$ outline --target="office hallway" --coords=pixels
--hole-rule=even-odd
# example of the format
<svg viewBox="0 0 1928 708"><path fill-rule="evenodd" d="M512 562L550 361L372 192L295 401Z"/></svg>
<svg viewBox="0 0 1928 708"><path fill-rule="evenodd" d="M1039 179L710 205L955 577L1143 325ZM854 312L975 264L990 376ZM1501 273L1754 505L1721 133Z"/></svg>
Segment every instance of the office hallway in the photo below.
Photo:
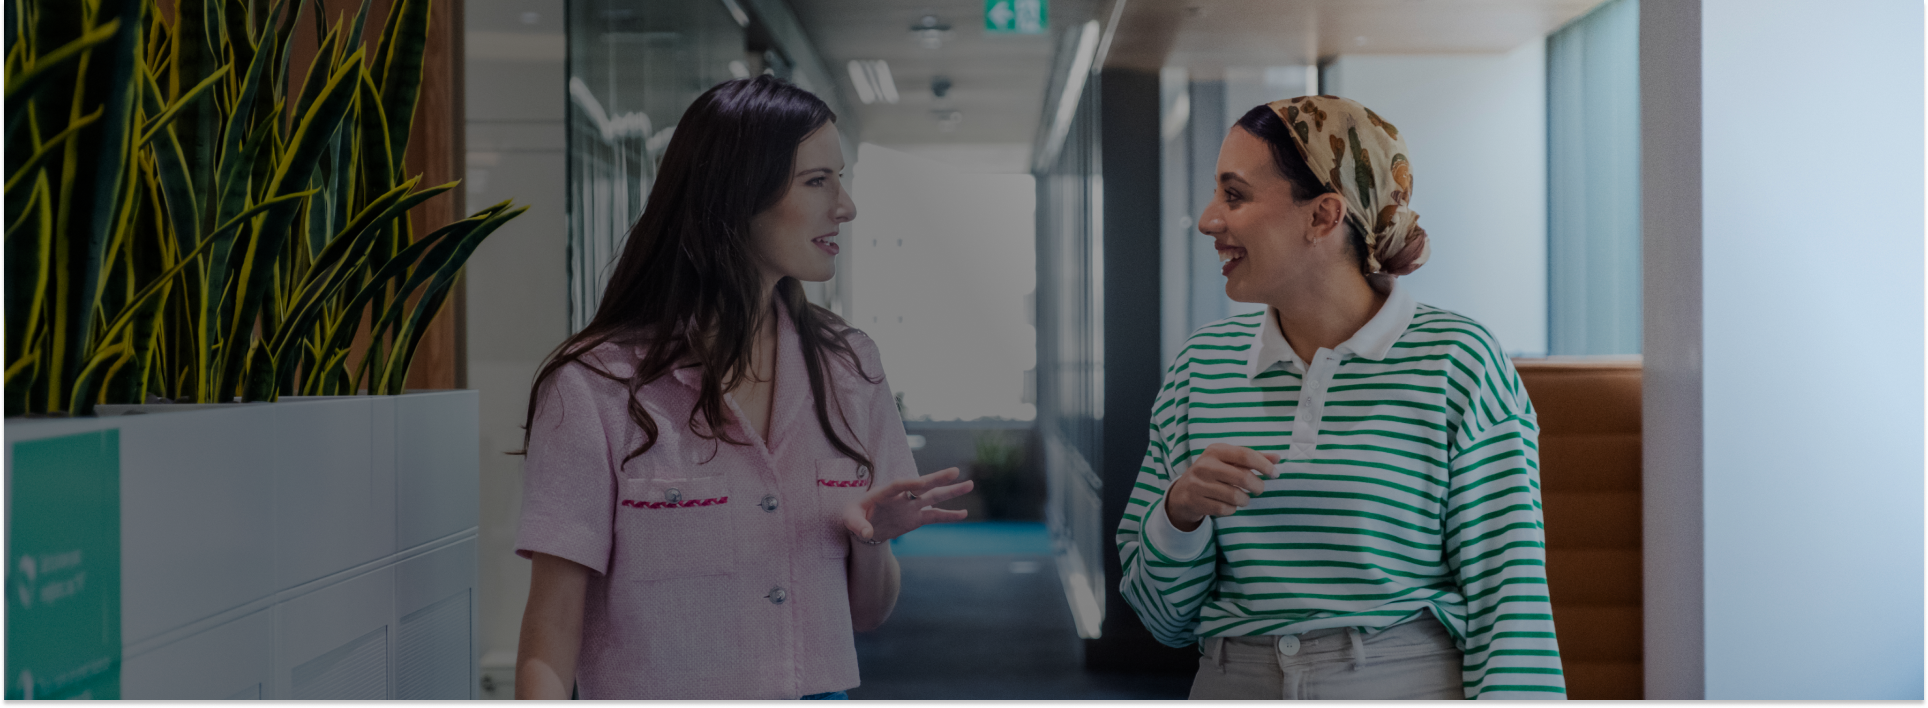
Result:
<svg viewBox="0 0 1928 708"><path fill-rule="evenodd" d="M894 545L903 569L903 588L894 614L879 631L856 635L862 685L848 692L852 699L921 700L1057 700L1184 699L1192 677L1088 673L1082 670L1082 646L1050 555L1047 531L1042 523L982 522L922 528Z"/></svg>

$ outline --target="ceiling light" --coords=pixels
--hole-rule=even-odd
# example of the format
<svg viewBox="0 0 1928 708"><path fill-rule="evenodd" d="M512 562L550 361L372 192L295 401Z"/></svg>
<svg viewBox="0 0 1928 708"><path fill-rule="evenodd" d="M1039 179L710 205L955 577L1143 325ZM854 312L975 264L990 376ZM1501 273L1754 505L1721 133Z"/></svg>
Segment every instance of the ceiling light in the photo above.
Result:
<svg viewBox="0 0 1928 708"><path fill-rule="evenodd" d="M885 60L852 60L847 63L847 70L861 102L867 105L879 101L890 104L896 104L900 98L889 68Z"/></svg>
<svg viewBox="0 0 1928 708"><path fill-rule="evenodd" d="M877 95L862 61L852 60L846 65L852 82L862 103L867 105L876 102Z"/></svg>
<svg viewBox="0 0 1928 708"><path fill-rule="evenodd" d="M891 72L886 61L882 60L877 60L871 63L872 71L871 73L878 89L879 96L885 103L894 104L898 102L899 98Z"/></svg>
<svg viewBox="0 0 1928 708"><path fill-rule="evenodd" d="M735 21L742 27L747 28L750 24L748 15L737 0L722 0L722 3Z"/></svg>
<svg viewBox="0 0 1928 708"><path fill-rule="evenodd" d="M940 48L946 36L951 29L951 25L943 22L933 15L926 15L916 24L912 25L910 29L914 37L922 47L933 50Z"/></svg>

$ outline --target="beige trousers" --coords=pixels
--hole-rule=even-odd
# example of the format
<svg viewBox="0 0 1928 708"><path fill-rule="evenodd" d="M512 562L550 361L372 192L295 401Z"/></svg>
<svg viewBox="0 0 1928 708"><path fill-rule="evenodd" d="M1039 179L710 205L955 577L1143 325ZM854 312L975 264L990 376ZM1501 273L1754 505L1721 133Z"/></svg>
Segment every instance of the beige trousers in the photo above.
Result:
<svg viewBox="0 0 1928 708"><path fill-rule="evenodd" d="M1429 614L1368 636L1354 628L1321 629L1297 635L1237 637L1209 637L1201 640L1203 653L1189 698L1206 700L1390 700L1395 699L1454 700L1465 699L1461 676L1462 655L1447 630Z"/></svg>

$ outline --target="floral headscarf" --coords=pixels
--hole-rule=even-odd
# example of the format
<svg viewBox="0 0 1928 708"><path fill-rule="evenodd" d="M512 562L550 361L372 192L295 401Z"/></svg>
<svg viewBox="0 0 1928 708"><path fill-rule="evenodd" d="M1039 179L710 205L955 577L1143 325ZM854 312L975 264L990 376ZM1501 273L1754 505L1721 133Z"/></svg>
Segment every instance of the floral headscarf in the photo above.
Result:
<svg viewBox="0 0 1928 708"><path fill-rule="evenodd" d="M1426 262L1431 252L1424 230L1416 225L1418 215L1408 207L1412 192L1412 174L1405 147L1397 128L1355 101L1337 96L1300 96L1267 104L1285 122L1293 139L1314 174L1343 198L1353 227L1361 230L1367 249L1368 271L1373 274L1402 275L1411 273Z"/></svg>

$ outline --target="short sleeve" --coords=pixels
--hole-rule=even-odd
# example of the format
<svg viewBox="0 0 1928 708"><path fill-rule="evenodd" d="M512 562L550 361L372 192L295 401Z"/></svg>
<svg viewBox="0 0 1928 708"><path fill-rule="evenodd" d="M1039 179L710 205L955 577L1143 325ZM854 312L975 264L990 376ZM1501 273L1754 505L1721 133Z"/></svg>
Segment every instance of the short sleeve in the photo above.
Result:
<svg viewBox="0 0 1928 708"><path fill-rule="evenodd" d="M862 366L862 372L846 372L851 378L849 390L854 390L853 402L858 402L865 408L860 419L865 429L856 431L862 438L862 447L871 456L875 466L876 482L879 486L917 477L919 473L893 392L885 377L879 349L867 335L853 329L848 335L852 349Z"/></svg>
<svg viewBox="0 0 1928 708"><path fill-rule="evenodd" d="M572 561L604 574L608 569L612 544L612 526L618 463L627 452L627 386L597 374L578 362L559 368L542 386L530 430L524 470L522 511L515 552L526 559L537 551Z"/></svg>

